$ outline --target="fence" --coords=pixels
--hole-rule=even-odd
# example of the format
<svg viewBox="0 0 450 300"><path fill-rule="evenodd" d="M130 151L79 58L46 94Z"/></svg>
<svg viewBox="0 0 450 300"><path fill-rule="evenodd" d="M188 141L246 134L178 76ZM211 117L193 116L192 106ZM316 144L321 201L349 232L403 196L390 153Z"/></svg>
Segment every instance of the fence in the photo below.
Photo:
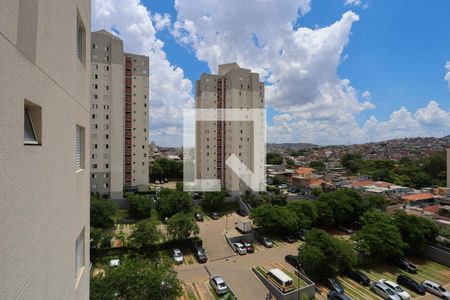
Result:
<svg viewBox="0 0 450 300"><path fill-rule="evenodd" d="M448 267L450 267L450 249L442 246L432 245L427 245L424 250L423 255L425 258L436 262L444 265Z"/></svg>

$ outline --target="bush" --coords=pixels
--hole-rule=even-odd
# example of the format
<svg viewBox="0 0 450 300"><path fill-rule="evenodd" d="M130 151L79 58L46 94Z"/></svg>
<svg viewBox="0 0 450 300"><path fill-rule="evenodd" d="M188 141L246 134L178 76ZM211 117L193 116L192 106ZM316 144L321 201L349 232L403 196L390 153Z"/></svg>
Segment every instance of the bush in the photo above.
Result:
<svg viewBox="0 0 450 300"><path fill-rule="evenodd" d="M146 196L130 195L127 200L130 206L129 213L130 211L130 216L136 220L140 220L142 219L149 218L151 213L152 203L150 199Z"/></svg>
<svg viewBox="0 0 450 300"><path fill-rule="evenodd" d="M118 209L117 205L108 200L101 199L95 198L91 198L90 209L91 226L98 228L109 228L114 226L114 220L113 218L116 213Z"/></svg>

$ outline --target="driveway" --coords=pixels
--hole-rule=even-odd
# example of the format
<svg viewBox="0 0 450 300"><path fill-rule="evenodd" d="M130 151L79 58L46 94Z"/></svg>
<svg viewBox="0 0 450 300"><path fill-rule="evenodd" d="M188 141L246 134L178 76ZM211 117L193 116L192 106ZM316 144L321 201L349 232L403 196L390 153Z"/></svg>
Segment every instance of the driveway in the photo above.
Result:
<svg viewBox="0 0 450 300"><path fill-rule="evenodd" d="M235 293L238 299L265 299L268 292L264 285L258 279L251 269L253 267L284 261L284 257L289 254L294 254L297 252L298 244L286 244L285 246L268 249L263 249L254 253L241 256L234 255L231 257L221 259L211 260L202 265L198 264L180 266L176 267L179 278L187 284L207 280L209 276L204 267L205 265L212 275L220 275L225 279ZM205 243L205 248L208 253L208 247ZM219 220L211 222L221 222ZM222 241L226 244L225 240Z"/></svg>
<svg viewBox="0 0 450 300"><path fill-rule="evenodd" d="M229 257L235 255L234 251L231 248L227 243L224 236L225 232L234 231L235 223L239 219L243 219L243 218L234 213L223 216L217 220L212 220L210 219L203 222L198 222L200 230L199 236L203 239L203 246L206 250L207 254L209 260L212 261Z"/></svg>

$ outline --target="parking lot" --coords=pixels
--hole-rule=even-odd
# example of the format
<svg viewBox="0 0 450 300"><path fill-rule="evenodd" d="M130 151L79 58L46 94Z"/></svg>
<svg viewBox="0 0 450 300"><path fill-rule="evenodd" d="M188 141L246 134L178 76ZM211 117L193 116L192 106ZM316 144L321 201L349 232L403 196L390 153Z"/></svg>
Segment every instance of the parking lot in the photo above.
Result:
<svg viewBox="0 0 450 300"><path fill-rule="evenodd" d="M214 294L208 296L209 292L205 291L204 282L209 287L208 279L209 275L204 266L206 266L212 275L218 275L222 276L235 293L238 299L265 299L268 293L265 287L256 276L251 269L252 267L263 266L280 266L284 269L293 273L294 269L284 261L284 257L289 254L296 254L298 249L299 243L290 244L283 241L275 240L273 242L274 248L267 248L257 243L254 244L255 252L241 256L236 254L227 243L224 236L226 232L230 234L235 234L235 223L239 219L247 219L233 213L216 220L206 220L198 223L200 228L200 236L203 240L203 245L206 250L208 257L208 261L206 264L192 263L185 263L175 267L180 279L184 281L185 285L185 293L181 299L217 299Z"/></svg>
<svg viewBox="0 0 450 300"><path fill-rule="evenodd" d="M372 268L362 269L361 271L369 277L371 281L377 281L381 279L386 279L395 282L398 275L402 274L410 277L420 283L423 280L428 279L439 283L448 288L450 288L450 268L428 260L420 260L416 258L410 258L410 261L414 263L418 268L418 274L410 274L403 270L389 264L385 264ZM344 276L337 277L345 290L345 293L353 299L382 299L370 291L369 287L365 287ZM404 289L411 295L412 299L438 299L438 298L428 293L424 296L421 296L406 288ZM329 289L319 285L322 290L321 294L316 298L321 299L325 299Z"/></svg>

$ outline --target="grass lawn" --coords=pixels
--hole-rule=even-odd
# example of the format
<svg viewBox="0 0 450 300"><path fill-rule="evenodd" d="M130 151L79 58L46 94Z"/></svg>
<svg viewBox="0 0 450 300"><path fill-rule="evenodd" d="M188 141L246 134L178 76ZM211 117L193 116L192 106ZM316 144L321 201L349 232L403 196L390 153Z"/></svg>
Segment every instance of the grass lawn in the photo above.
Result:
<svg viewBox="0 0 450 300"><path fill-rule="evenodd" d="M377 266L369 267L360 270L369 277L371 281L377 281L381 279L386 279L395 282L398 275L403 274L408 276L420 283L423 280L428 279L439 283L445 285L450 283L450 268L428 260L424 260L413 258L409 259L418 267L418 274L410 274L390 264L381 264ZM345 276L341 276L337 279L344 285L345 293L354 299L378 299L380 298L370 291L368 287L364 287ZM419 295L405 288L412 298L419 296Z"/></svg>

